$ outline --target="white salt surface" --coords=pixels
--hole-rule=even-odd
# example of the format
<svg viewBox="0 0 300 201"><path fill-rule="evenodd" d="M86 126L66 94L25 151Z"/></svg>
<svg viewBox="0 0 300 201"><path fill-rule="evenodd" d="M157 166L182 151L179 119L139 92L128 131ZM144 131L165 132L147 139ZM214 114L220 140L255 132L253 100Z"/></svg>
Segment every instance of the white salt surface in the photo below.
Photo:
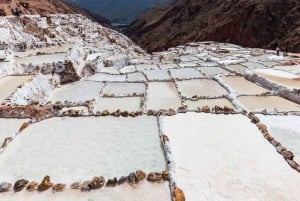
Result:
<svg viewBox="0 0 300 201"><path fill-rule="evenodd" d="M118 70L116 68L112 67L105 67L100 70L101 73L114 74L115 75L120 74Z"/></svg>
<svg viewBox="0 0 300 201"><path fill-rule="evenodd" d="M144 83L108 83L104 88L102 94L102 95L117 96L141 96L145 94L146 87Z"/></svg>
<svg viewBox="0 0 300 201"><path fill-rule="evenodd" d="M146 70L142 72L146 75L146 76L149 81L160 81L171 80L171 78L168 73L168 70Z"/></svg>
<svg viewBox="0 0 300 201"><path fill-rule="evenodd" d="M126 75L117 75L102 73L98 73L94 74L95 75L89 77L89 78L86 79L90 81L105 82L122 82L126 81Z"/></svg>
<svg viewBox="0 0 300 201"><path fill-rule="evenodd" d="M137 73L133 73L127 74L127 81L132 82L145 82L146 80L146 79L145 75L140 72L135 72Z"/></svg>
<svg viewBox="0 0 300 201"><path fill-rule="evenodd" d="M152 83L148 83L147 99L146 103L147 109L157 110L162 109L170 109L168 108L176 109L181 106L181 101L178 94L174 83L170 82L150 82Z"/></svg>
<svg viewBox="0 0 300 201"><path fill-rule="evenodd" d="M94 105L94 112L107 110L111 112L113 112L117 110L124 111L130 111L128 112L137 111L141 111L141 105L140 107L141 102L141 98L139 97L131 97L113 98L109 98L105 97L103 98L99 98Z"/></svg>
<svg viewBox="0 0 300 201"><path fill-rule="evenodd" d="M159 64L159 67L162 69L166 69L176 68L180 67L176 64Z"/></svg>
<svg viewBox="0 0 300 201"><path fill-rule="evenodd" d="M133 65L129 65L131 66L126 66L119 70L121 74L122 73L131 73L136 71L136 67Z"/></svg>
<svg viewBox="0 0 300 201"><path fill-rule="evenodd" d="M159 69L158 65L154 64L138 64L140 65L136 65L136 67L137 71L150 70L155 70Z"/></svg>
<svg viewBox="0 0 300 201"><path fill-rule="evenodd" d="M21 191L22 192L15 193L11 192L7 193L0 193L0 200L7 201L20 201L24 200L29 201L44 201L48 200L55 201L97 201L101 200L110 201L154 201L171 201L169 188L167 183L159 184L154 184L147 182L141 182L136 189L126 184L113 188L101 188L101 189L86 193L82 192L79 190L66 189L63 193L57 193L53 194L50 190L42 193Z"/></svg>
<svg viewBox="0 0 300 201"><path fill-rule="evenodd" d="M147 172L165 170L166 164L160 141L157 125L156 117L140 116L135 118L97 117L72 118L68 117L62 118L53 118L34 124L29 127L19 136L15 139L0 157L0 180L12 182L22 178L26 178L38 181L46 175L49 175L55 182L64 182L68 184L77 181L81 181L92 178L97 175L102 175L108 178L124 176L135 170L141 169Z"/></svg>
<svg viewBox="0 0 300 201"><path fill-rule="evenodd" d="M300 89L300 76L285 71L269 69L257 69L252 71L254 72L254 73L270 81L289 88L294 89L292 88Z"/></svg>
<svg viewBox="0 0 300 201"><path fill-rule="evenodd" d="M263 64L255 62L245 62L240 64L242 65L252 69L255 68L266 68Z"/></svg>
<svg viewBox="0 0 300 201"><path fill-rule="evenodd" d="M59 88L55 89L49 100L53 102L59 101L63 102L67 100L67 101L76 102L91 100L92 100L100 96L100 92L104 85L104 83L87 81L80 81L64 85Z"/></svg>
<svg viewBox="0 0 300 201"><path fill-rule="evenodd" d="M233 71L240 74L244 74L244 72L247 68L241 65L237 64L235 65L229 65L224 67L227 69Z"/></svg>
<svg viewBox="0 0 300 201"><path fill-rule="evenodd" d="M17 87L21 85L32 78L34 76L6 76L8 77L4 77L0 78L0 102L1 102L6 98L11 95L17 88Z"/></svg>
<svg viewBox="0 0 300 201"><path fill-rule="evenodd" d="M21 127L23 123L29 121L28 119L8 119L0 118L0 146L1 146L4 139L8 137L12 137L17 131L18 133L19 128Z"/></svg>
<svg viewBox="0 0 300 201"><path fill-rule="evenodd" d="M279 70L286 71L296 75L300 76L300 65L294 65L290 66L275 66L274 69Z"/></svg>
<svg viewBox="0 0 300 201"><path fill-rule="evenodd" d="M219 67L201 67L197 68L197 69L204 74L209 77L211 77L218 74L224 74L226 75L231 74L229 72Z"/></svg>
<svg viewBox="0 0 300 201"><path fill-rule="evenodd" d="M235 90L242 94L246 94L255 95L265 93L270 91L259 86L252 82L248 81L243 77L237 76L222 76L221 78L226 85L228 85Z"/></svg>
<svg viewBox="0 0 300 201"><path fill-rule="evenodd" d="M295 157L294 158L295 161L300 162L300 129L299 125L300 121L300 117L298 116L275 116L267 115L269 116L261 115L257 115L257 116L261 121L264 124L266 124L269 131L271 135L283 145L293 152Z"/></svg>
<svg viewBox="0 0 300 201"><path fill-rule="evenodd" d="M202 79L200 80L196 80L178 81L177 83L178 89L182 96L183 96L187 98L191 98L196 95L196 96L200 97L218 97L223 96L227 94L227 91L220 85L215 81L214 80L206 79Z"/></svg>
<svg viewBox="0 0 300 201"><path fill-rule="evenodd" d="M57 62L61 61L62 63L65 59L66 55L66 53L57 53L53 54L39 55L34 56L18 58L16 58L17 63L22 64L28 65L29 64L37 65L45 63L50 63Z"/></svg>
<svg viewBox="0 0 300 201"><path fill-rule="evenodd" d="M300 184L300 174L293 170L275 150L271 144L265 140L254 124L251 124L247 117L240 115L221 115L189 113L164 118L163 127L164 132L167 133L170 139L176 165L177 185L184 190L187 201L252 201L256 200L263 201L269 200L276 201L285 201L298 200L300 196L300 192L298 188Z"/></svg>
<svg viewBox="0 0 300 201"><path fill-rule="evenodd" d="M204 77L202 73L200 73L197 69L193 68L184 68L180 69L170 69L171 77L174 79L189 79L198 78L202 78Z"/></svg>
<svg viewBox="0 0 300 201"><path fill-rule="evenodd" d="M267 111L272 112L276 111L283 112L296 111L300 111L300 105L283 98L276 96L239 96L237 99L244 107L251 111L261 111L266 109Z"/></svg>

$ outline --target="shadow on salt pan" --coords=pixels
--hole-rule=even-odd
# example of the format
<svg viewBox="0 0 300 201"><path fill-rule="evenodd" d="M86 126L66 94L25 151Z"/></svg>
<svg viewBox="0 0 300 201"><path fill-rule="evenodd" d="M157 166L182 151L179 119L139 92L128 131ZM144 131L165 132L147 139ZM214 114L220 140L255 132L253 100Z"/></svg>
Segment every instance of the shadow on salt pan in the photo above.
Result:
<svg viewBox="0 0 300 201"><path fill-rule="evenodd" d="M261 121L261 122L267 126L268 130L273 137L280 142L283 146L287 147L287 149L292 151L294 155L294 160L299 163L300 161L300 129L299 125L300 121L300 116L281 116L261 115L257 115L257 116Z"/></svg>
<svg viewBox="0 0 300 201"><path fill-rule="evenodd" d="M186 200L190 201L207 200L226 200L245 201L262 200L283 201L298 200L300 196L300 192L298 188L300 184L300 174L291 168L262 135L258 130L255 125L250 122L248 118L242 115L220 115L197 113L188 113L186 114L180 114L170 117L164 117L163 122L163 131L168 134L171 143L172 151L176 164L177 185L184 190L186 196Z"/></svg>

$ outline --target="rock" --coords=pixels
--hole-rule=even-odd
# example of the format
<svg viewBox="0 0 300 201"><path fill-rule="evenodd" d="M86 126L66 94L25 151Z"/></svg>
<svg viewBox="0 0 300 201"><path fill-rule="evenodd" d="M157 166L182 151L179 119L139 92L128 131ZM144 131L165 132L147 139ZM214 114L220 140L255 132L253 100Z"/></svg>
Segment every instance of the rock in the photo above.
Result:
<svg viewBox="0 0 300 201"><path fill-rule="evenodd" d="M299 164L293 160L287 160L287 161L292 168L296 170L297 170L297 169L299 166Z"/></svg>
<svg viewBox="0 0 300 201"><path fill-rule="evenodd" d="M177 111L179 113L186 113L188 108L186 107L188 106L180 106Z"/></svg>
<svg viewBox="0 0 300 201"><path fill-rule="evenodd" d="M285 147L281 146L277 146L276 149L277 152L281 154L284 153L282 152L287 150Z"/></svg>
<svg viewBox="0 0 300 201"><path fill-rule="evenodd" d="M265 133L264 136L270 143L274 138L268 133Z"/></svg>
<svg viewBox="0 0 300 201"><path fill-rule="evenodd" d="M53 186L53 185L50 180L50 177L49 176L45 176L41 183L38 185L38 191L43 191L47 190Z"/></svg>
<svg viewBox="0 0 300 201"><path fill-rule="evenodd" d="M81 185L81 183L80 182L76 182L72 184L71 185L71 189L80 189Z"/></svg>
<svg viewBox="0 0 300 201"><path fill-rule="evenodd" d="M0 184L0 193L2 193L10 191L10 190L12 186L12 184L10 183L4 182Z"/></svg>
<svg viewBox="0 0 300 201"><path fill-rule="evenodd" d="M168 171L162 171L162 177L164 180L165 181L169 181L170 179L170 175Z"/></svg>
<svg viewBox="0 0 300 201"><path fill-rule="evenodd" d="M30 181L23 179L19 179L21 180L17 180L14 185L13 190L14 188L14 192L18 192L23 190L29 182Z"/></svg>
<svg viewBox="0 0 300 201"><path fill-rule="evenodd" d="M215 109L215 113L219 114L224 112L224 109L223 108L219 106L215 106L214 111Z"/></svg>
<svg viewBox="0 0 300 201"><path fill-rule="evenodd" d="M110 112L108 110L104 110L101 114L101 116L106 116L110 115Z"/></svg>
<svg viewBox="0 0 300 201"><path fill-rule="evenodd" d="M136 117L137 116L135 112L130 112L129 115L131 117Z"/></svg>
<svg viewBox="0 0 300 201"><path fill-rule="evenodd" d="M162 175L162 173L154 172L150 172L152 173L149 173L147 177L147 181L155 183L154 182L160 183L164 182Z"/></svg>
<svg viewBox="0 0 300 201"><path fill-rule="evenodd" d="M257 123L256 125L261 132L264 133L268 132L267 127L266 125L261 123Z"/></svg>
<svg viewBox="0 0 300 201"><path fill-rule="evenodd" d="M174 109L170 108L168 111L168 116L172 116L176 115L176 111Z"/></svg>
<svg viewBox="0 0 300 201"><path fill-rule="evenodd" d="M224 106L224 114L229 114L234 112L234 109L232 108L227 107L229 106Z"/></svg>
<svg viewBox="0 0 300 201"><path fill-rule="evenodd" d="M107 183L106 184L107 187L115 187L117 185L118 181L116 177L112 178L114 179L108 179Z"/></svg>
<svg viewBox="0 0 300 201"><path fill-rule="evenodd" d="M286 150L282 152L283 157L287 160L293 160L294 156L294 154L290 151Z"/></svg>
<svg viewBox="0 0 300 201"><path fill-rule="evenodd" d="M63 184L58 183L60 184L56 184L52 187L52 191L53 193L57 192L61 192L66 188L64 187L67 185Z"/></svg>
<svg viewBox="0 0 300 201"><path fill-rule="evenodd" d="M7 138L6 137L2 145L1 144L1 148L6 148L9 143L14 139L10 137Z"/></svg>
<svg viewBox="0 0 300 201"><path fill-rule="evenodd" d="M61 102L59 101L57 102L53 105L53 109L56 110L62 110L63 107Z"/></svg>
<svg viewBox="0 0 300 201"><path fill-rule="evenodd" d="M146 178L147 174L141 170L137 170L139 171L136 171L136 182L138 183Z"/></svg>
<svg viewBox="0 0 300 201"><path fill-rule="evenodd" d="M152 110L148 110L147 115L150 116L156 116L157 113L156 112Z"/></svg>
<svg viewBox="0 0 300 201"><path fill-rule="evenodd" d="M208 106L203 106L202 109L203 112L208 113L210 112L210 107Z"/></svg>
<svg viewBox="0 0 300 201"><path fill-rule="evenodd" d="M31 181L28 185L26 189L27 189L27 191L31 192L37 190L38 183L34 181Z"/></svg>
<svg viewBox="0 0 300 201"><path fill-rule="evenodd" d="M86 181L84 182L83 182L80 188L82 192L87 192L91 191L90 183L92 183L90 181Z"/></svg>
<svg viewBox="0 0 300 201"><path fill-rule="evenodd" d="M27 128L30 124L30 122L24 122L20 128L19 127L19 132L21 132Z"/></svg>
<svg viewBox="0 0 300 201"><path fill-rule="evenodd" d="M250 121L255 124L259 123L260 121L258 117L257 118L253 112L251 112L248 114L248 118L252 120Z"/></svg>
<svg viewBox="0 0 300 201"><path fill-rule="evenodd" d="M104 186L105 182L105 178L102 176L98 177L94 177L89 185L91 189L98 189Z"/></svg>
<svg viewBox="0 0 300 201"><path fill-rule="evenodd" d="M174 191L174 201L185 201L185 195L183 191L184 190L179 189L181 188L176 187Z"/></svg>
<svg viewBox="0 0 300 201"><path fill-rule="evenodd" d="M274 139L272 141L271 139L271 144L275 147L281 146L281 143Z"/></svg>
<svg viewBox="0 0 300 201"><path fill-rule="evenodd" d="M129 112L127 111L125 111L121 113L121 116L124 117L128 117L129 116Z"/></svg>
<svg viewBox="0 0 300 201"><path fill-rule="evenodd" d="M164 143L169 142L169 139L167 135L164 135L163 134L162 139Z"/></svg>
<svg viewBox="0 0 300 201"><path fill-rule="evenodd" d="M128 183L132 185L137 183L136 180L136 174L133 172L129 174L128 179Z"/></svg>
<svg viewBox="0 0 300 201"><path fill-rule="evenodd" d="M120 177L118 181L118 185L121 185L127 182L128 180L128 176L124 176Z"/></svg>

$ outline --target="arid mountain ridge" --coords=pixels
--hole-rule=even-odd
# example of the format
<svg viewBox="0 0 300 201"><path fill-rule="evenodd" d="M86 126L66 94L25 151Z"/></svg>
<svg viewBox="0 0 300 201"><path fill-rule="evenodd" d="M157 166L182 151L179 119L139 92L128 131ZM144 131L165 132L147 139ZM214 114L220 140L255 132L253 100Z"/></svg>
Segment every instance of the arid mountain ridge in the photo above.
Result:
<svg viewBox="0 0 300 201"><path fill-rule="evenodd" d="M143 48L150 52L164 50L170 47L196 41L205 41L212 40L212 41L233 43L249 47L274 48L278 45L282 47L288 47L288 50L294 52L300 52L300 0L197 0L179 0L172 3L161 5L146 12L131 24L126 34Z"/></svg>
<svg viewBox="0 0 300 201"><path fill-rule="evenodd" d="M105 26L110 26L110 21L106 18L100 15L88 10L78 7L74 5L63 2L60 0L42 0L44 1L36 0L1 0L0 3L0 15L4 16L6 15L10 15L12 14L11 9L13 9L17 8L21 10L23 15L24 14L63 14L81 14Z"/></svg>

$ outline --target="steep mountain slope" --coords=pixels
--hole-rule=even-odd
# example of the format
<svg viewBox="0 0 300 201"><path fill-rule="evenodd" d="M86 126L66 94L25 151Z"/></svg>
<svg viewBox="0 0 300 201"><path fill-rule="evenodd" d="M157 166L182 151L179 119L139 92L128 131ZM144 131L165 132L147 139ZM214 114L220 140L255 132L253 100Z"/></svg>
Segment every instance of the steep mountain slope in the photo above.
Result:
<svg viewBox="0 0 300 201"><path fill-rule="evenodd" d="M98 13L108 18L113 21L119 21L130 22L133 20L144 11L148 8L150 8L162 2L164 2L167 0L142 0L144 1L138 0L100 0L102 1L96 0L64 0L67 2L71 2L81 7L83 7Z"/></svg>
<svg viewBox="0 0 300 201"><path fill-rule="evenodd" d="M60 0L46 0L42 1L38 0L4 0L0 2L0 14L3 15L11 15L11 9L18 8L22 11L23 14L56 14L60 13L67 14L74 14L76 13L84 15L91 19L91 20L96 21L102 24L103 25L108 26L110 25L110 21L104 17L98 15L94 13L89 11L70 4L65 3Z"/></svg>
<svg viewBox="0 0 300 201"><path fill-rule="evenodd" d="M146 12L130 25L127 35L140 45L149 51L154 51L161 50L188 42L197 41L210 40L222 42L229 42L251 47L275 48L278 42L283 46L289 46L289 51L300 52L300 0L294 0L225 0L179 0L174 3L167 4L157 7Z"/></svg>

